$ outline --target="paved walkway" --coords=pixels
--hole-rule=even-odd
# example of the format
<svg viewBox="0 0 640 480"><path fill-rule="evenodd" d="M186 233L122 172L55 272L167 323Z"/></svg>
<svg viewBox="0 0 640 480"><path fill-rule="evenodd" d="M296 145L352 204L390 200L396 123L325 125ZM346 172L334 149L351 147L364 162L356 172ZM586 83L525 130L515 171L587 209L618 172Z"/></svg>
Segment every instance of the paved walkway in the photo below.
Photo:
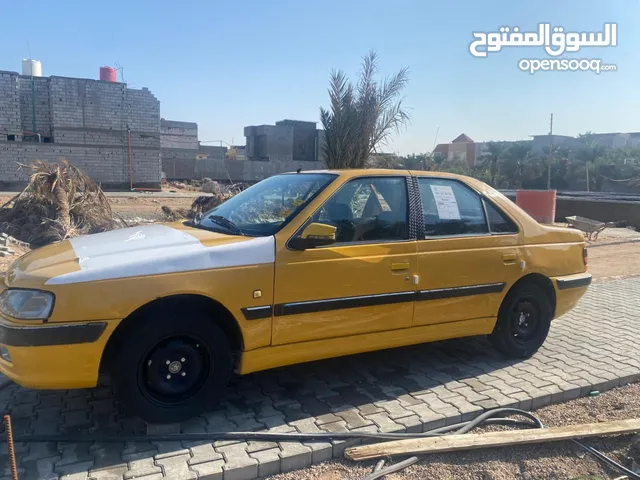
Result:
<svg viewBox="0 0 640 480"><path fill-rule="evenodd" d="M576 398L596 389L602 391L640 378L640 277L594 284L576 309L553 324L551 335L543 348L531 359L520 363L501 359L483 339L457 340L385 351L273 370L238 379L220 408L180 425L183 432L231 430L268 430L282 432L417 431L470 419L484 409L505 405L529 409ZM312 443L233 442L227 441L210 444L167 443L85 444L50 444L16 445L22 479L176 479L199 478L233 480L248 479L300 468L338 456L354 442ZM0 401L11 414L15 433L111 432L144 434L149 428L140 420L123 418L108 386L71 392L35 392L12 385L0 391ZM0 474L9 475L5 445L3 445Z"/></svg>

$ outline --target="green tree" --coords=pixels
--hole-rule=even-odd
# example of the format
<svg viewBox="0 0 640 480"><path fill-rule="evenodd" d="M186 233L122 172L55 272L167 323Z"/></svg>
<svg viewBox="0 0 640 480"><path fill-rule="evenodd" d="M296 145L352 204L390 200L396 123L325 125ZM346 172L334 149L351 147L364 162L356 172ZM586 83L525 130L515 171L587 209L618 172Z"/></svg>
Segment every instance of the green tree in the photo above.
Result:
<svg viewBox="0 0 640 480"><path fill-rule="evenodd" d="M352 84L343 71L332 71L329 90L330 106L327 110L321 106L320 117L325 133L324 153L326 166L333 169L356 168L363 168L370 157L409 121L409 115L404 109L401 95L408 81L408 69L404 68L395 74L380 81L375 78L378 71L378 55L372 51L363 58L362 68L356 85Z"/></svg>
<svg viewBox="0 0 640 480"><path fill-rule="evenodd" d="M534 178L539 174L536 167L537 162L533 157L531 152L532 148L531 142L521 141L517 141L508 145L499 167L501 183L500 187L507 188L522 188L523 183Z"/></svg>
<svg viewBox="0 0 640 480"><path fill-rule="evenodd" d="M505 146L503 142L487 142L487 153L484 154L479 158L481 166L486 166L489 170L489 181L492 186L496 186L499 170L499 163L503 158L505 154Z"/></svg>
<svg viewBox="0 0 640 480"><path fill-rule="evenodd" d="M602 179L597 175L598 165L602 166L603 162L602 160L605 155L606 149L595 141L595 136L590 132L579 135L580 147L576 148L575 155L576 159L584 164L585 168L586 190L590 191L595 188L597 191L599 188L598 181L601 185Z"/></svg>
<svg viewBox="0 0 640 480"><path fill-rule="evenodd" d="M432 166L433 160L431 155L427 153L423 153L417 154L414 153L402 158L404 168L411 170L431 170Z"/></svg>

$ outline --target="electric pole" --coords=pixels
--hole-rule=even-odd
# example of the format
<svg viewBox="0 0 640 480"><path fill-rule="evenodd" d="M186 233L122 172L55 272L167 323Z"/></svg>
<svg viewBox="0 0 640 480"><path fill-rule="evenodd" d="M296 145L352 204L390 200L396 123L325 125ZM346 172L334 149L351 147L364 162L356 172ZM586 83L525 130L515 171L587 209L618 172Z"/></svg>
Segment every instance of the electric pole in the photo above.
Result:
<svg viewBox="0 0 640 480"><path fill-rule="evenodd" d="M552 158L553 136L553 113L551 113L550 117L550 121L549 144L548 161L547 178L547 190L551 190L551 166Z"/></svg>

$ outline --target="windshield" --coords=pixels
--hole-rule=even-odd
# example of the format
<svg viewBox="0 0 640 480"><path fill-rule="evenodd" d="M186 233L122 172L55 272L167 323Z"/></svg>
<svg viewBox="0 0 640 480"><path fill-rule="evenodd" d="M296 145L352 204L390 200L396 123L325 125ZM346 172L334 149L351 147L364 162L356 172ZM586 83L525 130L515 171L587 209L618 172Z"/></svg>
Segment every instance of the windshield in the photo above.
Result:
<svg viewBox="0 0 640 480"><path fill-rule="evenodd" d="M264 180L247 189L204 214L198 226L223 231L227 233L254 236L268 236L274 234L294 217L314 197L328 185L336 176L332 174L320 173L291 174L277 175Z"/></svg>

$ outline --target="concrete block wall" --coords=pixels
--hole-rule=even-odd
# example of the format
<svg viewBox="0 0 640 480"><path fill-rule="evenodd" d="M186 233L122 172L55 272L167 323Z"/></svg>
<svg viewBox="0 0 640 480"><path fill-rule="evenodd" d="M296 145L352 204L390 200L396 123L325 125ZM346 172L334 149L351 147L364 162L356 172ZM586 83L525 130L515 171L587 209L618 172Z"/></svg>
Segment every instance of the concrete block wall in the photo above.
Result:
<svg viewBox="0 0 640 480"><path fill-rule="evenodd" d="M159 136L160 132L160 101L144 86L141 90L129 89L127 88L125 92L125 102L124 119L125 125L128 125L132 132L151 133L158 135L158 149L160 146Z"/></svg>
<svg viewBox="0 0 640 480"><path fill-rule="evenodd" d="M160 103L148 89L137 90L127 88L125 84L86 79L51 77L34 79L36 83L36 119L38 133L46 137L49 131L54 143L10 142L3 135L2 127L19 132L32 129L31 79L12 73L0 73L0 188L21 188L28 179L28 171L17 171L17 163L29 164L36 160L54 162L64 159L82 169L90 176L106 188L129 188L129 128L131 136L131 155L134 187L156 187L160 185L161 175L160 140Z"/></svg>
<svg viewBox="0 0 640 480"><path fill-rule="evenodd" d="M0 71L0 140L6 140L8 135L18 135L22 132L19 88L18 81L18 77L17 73Z"/></svg>
<svg viewBox="0 0 640 480"><path fill-rule="evenodd" d="M18 77L18 83L20 99L21 126L23 131L39 133L43 137L51 137L51 118L50 95L50 79L47 77L32 77L22 75ZM34 128L34 108L35 110L35 131ZM34 95L35 92L35 102L33 101Z"/></svg>
<svg viewBox="0 0 640 480"><path fill-rule="evenodd" d="M187 150L173 149L161 149L162 165L162 170L165 174L168 180L188 180L196 178L195 172L196 158L196 151L188 149Z"/></svg>
<svg viewBox="0 0 640 480"><path fill-rule="evenodd" d="M197 124L192 122L184 122L161 119L160 125L161 141L161 148L166 149L192 149L197 150L199 146L198 137L198 131Z"/></svg>
<svg viewBox="0 0 640 480"><path fill-rule="evenodd" d="M322 169L325 166L320 162L292 161L270 161L266 162L254 161L222 160L220 159L202 159L195 162L195 178L210 178L215 180L228 181L230 177L233 182L247 182L251 183L259 181L279 173L290 172L296 171L299 168L306 170Z"/></svg>
<svg viewBox="0 0 640 480"><path fill-rule="evenodd" d="M162 170L168 180L186 180L194 178L196 157L199 148L197 124L192 122L186 122L160 119L160 138L162 165Z"/></svg>

